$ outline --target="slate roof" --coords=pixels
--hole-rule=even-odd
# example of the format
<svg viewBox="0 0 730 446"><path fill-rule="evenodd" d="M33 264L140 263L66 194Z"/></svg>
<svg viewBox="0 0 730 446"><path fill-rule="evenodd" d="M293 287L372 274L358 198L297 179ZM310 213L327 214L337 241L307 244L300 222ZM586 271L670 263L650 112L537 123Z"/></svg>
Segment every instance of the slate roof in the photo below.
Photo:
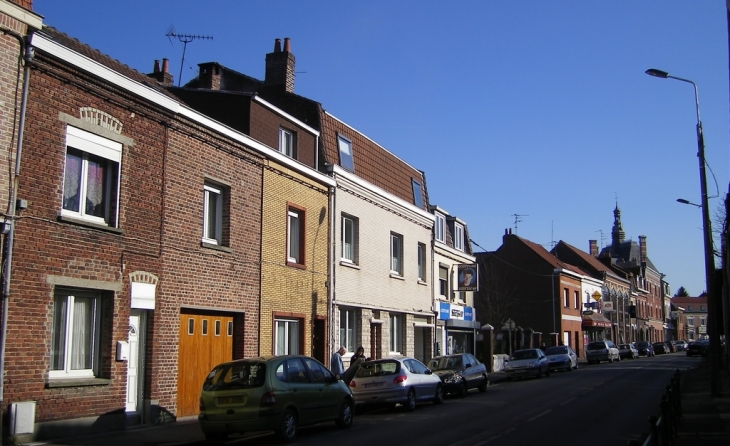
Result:
<svg viewBox="0 0 730 446"><path fill-rule="evenodd" d="M603 248L598 256L608 256L612 258L617 266L624 268L637 268L641 267L641 252L639 244L632 240L629 240L618 243L618 246L608 246ZM645 259L647 268L658 271L648 256Z"/></svg>
<svg viewBox="0 0 730 446"><path fill-rule="evenodd" d="M570 261L576 264L580 262L582 267L592 272L592 277L597 273L606 273L606 275L611 276L619 280L628 280L628 277L622 277L612 268L602 263L599 259L561 240L550 252L558 258L561 258L566 261Z"/></svg>

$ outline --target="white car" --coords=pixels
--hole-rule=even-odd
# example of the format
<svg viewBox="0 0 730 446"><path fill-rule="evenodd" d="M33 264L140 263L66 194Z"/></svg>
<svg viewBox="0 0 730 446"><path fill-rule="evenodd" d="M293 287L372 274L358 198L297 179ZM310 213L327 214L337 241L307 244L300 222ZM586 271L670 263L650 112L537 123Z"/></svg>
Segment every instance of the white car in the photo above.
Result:
<svg viewBox="0 0 730 446"><path fill-rule="evenodd" d="M599 363L602 361L612 362L621 360L619 350L613 342L609 340L601 340L599 341L594 341L589 343L586 348L586 358L588 363Z"/></svg>
<svg viewBox="0 0 730 446"><path fill-rule="evenodd" d="M514 351L510 357L505 360L505 366L504 371L508 380L514 377L533 377L538 378L544 374L547 377L550 373L548 359L542 350L535 348Z"/></svg>
<svg viewBox="0 0 730 446"><path fill-rule="evenodd" d="M561 345L549 347L545 350L545 354L549 362L549 370L563 370L570 371L578 369L578 359L576 353L568 346Z"/></svg>

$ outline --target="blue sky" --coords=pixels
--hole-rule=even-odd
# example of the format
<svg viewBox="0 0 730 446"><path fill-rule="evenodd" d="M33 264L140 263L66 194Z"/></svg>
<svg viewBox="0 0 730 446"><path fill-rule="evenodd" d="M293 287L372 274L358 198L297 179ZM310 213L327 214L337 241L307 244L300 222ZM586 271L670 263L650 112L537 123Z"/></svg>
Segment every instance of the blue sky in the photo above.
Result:
<svg viewBox="0 0 730 446"><path fill-rule="evenodd" d="M548 248L560 239L587 252L590 238L610 245L614 206L618 202L627 239L647 235L648 255L675 292L682 285L694 296L705 290L701 211L675 201L678 197L701 203L694 94L690 84L647 76L644 70L655 67L698 84L706 151L711 213L716 214L728 189L728 32L725 1L633 0L599 1L393 0L343 1L183 0L34 0L33 8L48 24L140 71L151 73L155 59L168 58L177 85L184 45L165 36L170 32L214 37L187 44L182 83L197 75L197 64L212 61L263 80L265 54L273 50L274 39L289 37L296 62L295 93L321 102L326 110L370 137L414 167L425 171L430 201L467 222L471 238L487 251L499 248L505 228Z"/></svg>

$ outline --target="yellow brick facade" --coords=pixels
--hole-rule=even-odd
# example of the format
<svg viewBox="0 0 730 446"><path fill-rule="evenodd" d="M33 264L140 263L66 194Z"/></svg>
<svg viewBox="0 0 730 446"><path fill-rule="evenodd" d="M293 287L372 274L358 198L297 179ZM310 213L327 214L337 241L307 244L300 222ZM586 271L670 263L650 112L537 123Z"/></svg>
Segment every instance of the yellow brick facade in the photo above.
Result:
<svg viewBox="0 0 730 446"><path fill-rule="evenodd" d="M319 355L312 341L314 320L318 319L325 328L326 334L327 298L329 228L328 187L273 162L269 162L264 171L262 218L262 237L261 294L259 352L263 355L275 354L275 319L297 320L299 324L299 353L322 358L327 358L325 339L321 340ZM304 211L304 267L287 265L287 209L290 204Z"/></svg>

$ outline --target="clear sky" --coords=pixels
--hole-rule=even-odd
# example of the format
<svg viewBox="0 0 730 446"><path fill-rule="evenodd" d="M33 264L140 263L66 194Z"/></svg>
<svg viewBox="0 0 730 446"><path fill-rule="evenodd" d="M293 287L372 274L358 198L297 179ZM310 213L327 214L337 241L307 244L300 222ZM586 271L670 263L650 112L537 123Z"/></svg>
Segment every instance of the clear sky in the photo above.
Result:
<svg viewBox="0 0 730 446"><path fill-rule="evenodd" d="M725 0L616 0L612 1L472 0L265 1L261 0L34 0L34 9L48 24L146 74L152 71L155 59L168 58L177 85L184 45L168 32L213 37L188 42L182 72L182 83L197 75L197 64L211 61L263 80L265 54L272 51L275 38L291 37L291 49L296 58L295 93L321 102L326 109L426 174L430 202L467 222L471 238L485 250L497 250L506 228L549 249L560 239L587 252L590 238L598 241L600 247L610 244L614 207L618 201L626 237L637 241L640 235L647 236L648 255L675 292L682 285L694 296L705 290L701 210L675 202L678 197L701 203L694 94L691 84L646 76L645 69L656 68L697 83L705 138L711 214L716 215L728 190L728 31ZM713 217L713 230L720 229L719 220Z"/></svg>

